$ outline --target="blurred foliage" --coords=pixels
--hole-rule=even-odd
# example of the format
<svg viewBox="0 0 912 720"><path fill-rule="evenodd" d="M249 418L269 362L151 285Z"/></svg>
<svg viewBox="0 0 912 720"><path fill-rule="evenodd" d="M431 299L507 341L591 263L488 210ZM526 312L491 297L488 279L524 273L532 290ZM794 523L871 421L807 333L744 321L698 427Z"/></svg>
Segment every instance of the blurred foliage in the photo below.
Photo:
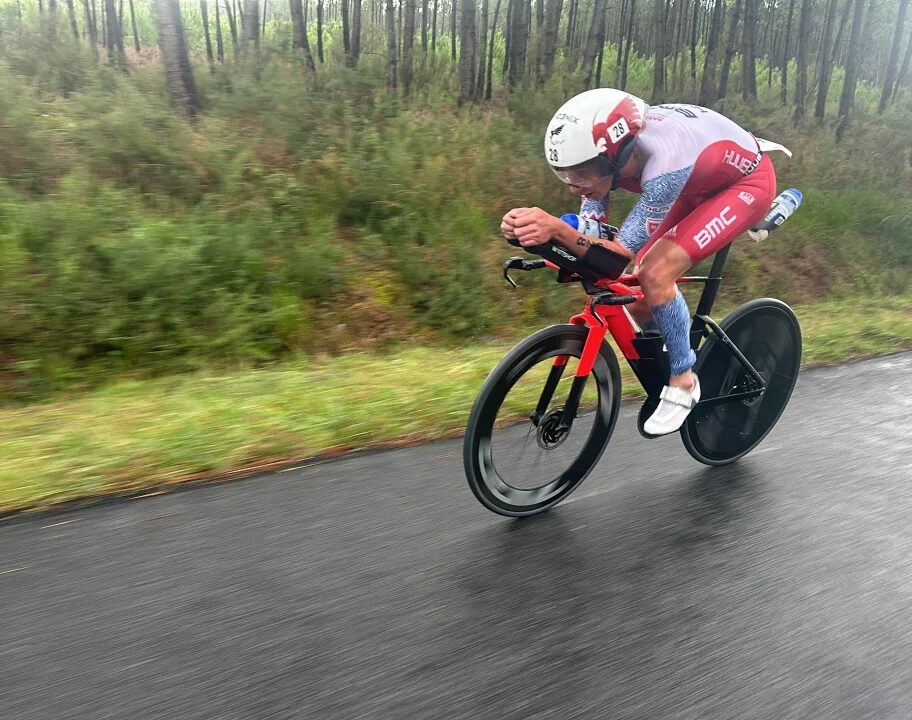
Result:
<svg viewBox="0 0 912 720"><path fill-rule="evenodd" d="M528 327L563 320L580 305L581 293L542 273L521 277L522 291L509 293L500 276L501 261L516 251L498 240L499 218L511 207L537 204L556 214L574 209L574 199L553 179L541 157L541 132L555 107L580 87L580 75L558 70L544 89L528 85L483 107L457 107L446 37L416 73L416 93L406 101L386 93L383 59L366 55L360 69L322 68L315 79L304 74L301 65L267 43L257 63L237 61L207 72L204 62L195 66L206 110L192 126L171 112L155 52L131 57L129 73L113 69L96 53L59 32L55 43L33 26L5 24L0 34L0 399L31 399L124 376L160 375L228 363L263 364L291 354L325 355L410 345L453 347L471 340L514 337ZM788 225L760 246L742 239L733 252L724 289L727 299L775 294L788 301L904 290L912 267L912 175L910 102L905 96L880 119L872 113L877 89L859 87L857 132L850 143L836 145L828 127L793 127L778 103L777 70L770 89L764 83L756 106L726 98L721 107L752 131L791 146L796 158L774 157L781 188L797 184L805 193L805 206ZM651 62L631 56L631 90L645 93L651 80ZM620 194L613 218L619 223L634 198ZM602 78L611 82L614 53L608 46ZM150 16L141 16L141 33L155 33Z"/></svg>

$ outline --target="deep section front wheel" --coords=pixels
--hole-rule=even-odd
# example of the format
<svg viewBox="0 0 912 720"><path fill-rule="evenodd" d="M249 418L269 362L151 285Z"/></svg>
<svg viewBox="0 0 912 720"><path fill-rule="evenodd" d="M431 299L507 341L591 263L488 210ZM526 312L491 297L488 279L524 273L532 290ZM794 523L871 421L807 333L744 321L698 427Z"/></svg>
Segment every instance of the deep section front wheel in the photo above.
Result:
<svg viewBox="0 0 912 720"><path fill-rule="evenodd" d="M767 388L758 396L711 403L706 400L757 390L759 386L753 376L719 337L714 334L700 348L694 369L700 379L702 400L688 417L681 429L681 436L686 449L696 460L709 465L724 465L738 460L759 444L776 423L790 398L799 370L802 346L800 327L792 310L779 300L765 298L751 301L732 311L719 325L764 380Z"/></svg>
<svg viewBox="0 0 912 720"><path fill-rule="evenodd" d="M560 421L588 332L588 328L572 325L556 325L539 331L517 344L500 362L486 379L471 411L464 442L464 465L469 486L479 501L493 512L507 516L525 516L545 511L566 498L583 480L599 460L614 428L620 404L620 372L615 354L607 343L603 343L592 370L587 379L576 416L568 428Z"/></svg>

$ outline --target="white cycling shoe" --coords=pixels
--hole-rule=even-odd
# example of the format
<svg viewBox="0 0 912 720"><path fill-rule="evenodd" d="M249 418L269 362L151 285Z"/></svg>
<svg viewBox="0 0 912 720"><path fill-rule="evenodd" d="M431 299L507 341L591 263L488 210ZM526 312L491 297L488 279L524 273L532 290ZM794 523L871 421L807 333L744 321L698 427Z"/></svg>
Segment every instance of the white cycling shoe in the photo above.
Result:
<svg viewBox="0 0 912 720"><path fill-rule="evenodd" d="M650 435L665 435L676 431L680 428L695 405L699 402L701 394L699 380L695 375L695 384L693 390L689 391L677 387L665 386L661 392L659 405L643 426L643 430Z"/></svg>

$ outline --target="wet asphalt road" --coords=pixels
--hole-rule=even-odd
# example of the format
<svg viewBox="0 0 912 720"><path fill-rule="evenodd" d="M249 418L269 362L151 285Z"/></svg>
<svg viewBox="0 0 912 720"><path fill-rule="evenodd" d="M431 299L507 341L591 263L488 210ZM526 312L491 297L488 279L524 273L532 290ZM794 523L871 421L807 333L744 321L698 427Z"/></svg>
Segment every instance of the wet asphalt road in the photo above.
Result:
<svg viewBox="0 0 912 720"><path fill-rule="evenodd" d="M75 512L0 522L0 715L4 720L254 718L526 718L908 720L912 709L912 352L853 365L804 372L781 423L752 455L729 468L709 469L692 461L676 436L647 442L635 430L636 405L625 405L612 443L597 469L565 504L541 517L519 522L496 516L480 507L465 487L459 440L362 456L259 478Z"/></svg>

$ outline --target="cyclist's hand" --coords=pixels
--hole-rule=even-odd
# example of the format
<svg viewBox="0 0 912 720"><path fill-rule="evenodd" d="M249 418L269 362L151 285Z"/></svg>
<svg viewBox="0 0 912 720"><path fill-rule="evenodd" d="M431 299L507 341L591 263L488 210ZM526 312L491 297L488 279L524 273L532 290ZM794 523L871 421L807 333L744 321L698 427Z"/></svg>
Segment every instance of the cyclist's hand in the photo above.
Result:
<svg viewBox="0 0 912 720"><path fill-rule="evenodd" d="M543 244L551 240L560 228L561 221L538 207L524 209L514 220L514 234L522 246L534 246Z"/></svg>
<svg viewBox="0 0 912 720"><path fill-rule="evenodd" d="M510 239L516 238L515 231L516 220L521 215L530 210L530 208L515 208L511 210L503 217L500 229L505 238Z"/></svg>

